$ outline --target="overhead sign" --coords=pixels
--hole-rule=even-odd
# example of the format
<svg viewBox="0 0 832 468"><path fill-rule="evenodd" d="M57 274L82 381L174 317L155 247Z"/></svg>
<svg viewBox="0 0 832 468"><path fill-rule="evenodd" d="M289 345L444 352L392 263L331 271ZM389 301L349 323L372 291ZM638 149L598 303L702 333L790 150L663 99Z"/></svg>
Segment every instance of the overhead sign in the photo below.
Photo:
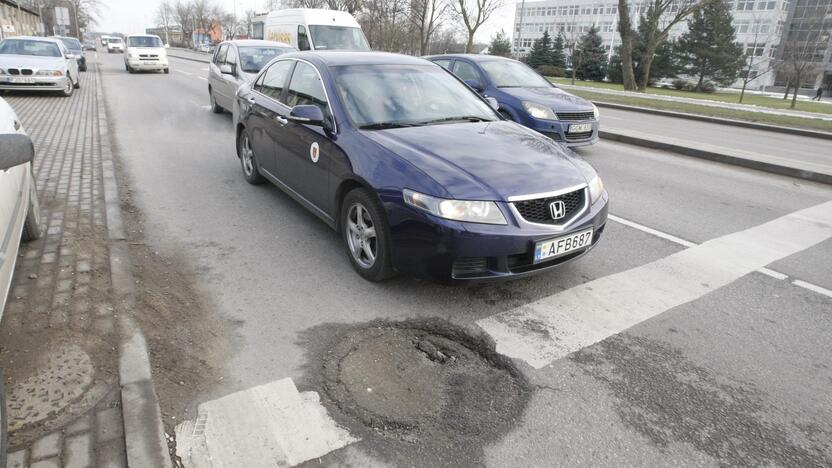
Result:
<svg viewBox="0 0 832 468"><path fill-rule="evenodd" d="M55 7L55 22L57 25L68 26L70 25L69 9L65 7Z"/></svg>
<svg viewBox="0 0 832 468"><path fill-rule="evenodd" d="M2 27L3 32L8 33L15 33L15 26L12 24L3 24Z"/></svg>

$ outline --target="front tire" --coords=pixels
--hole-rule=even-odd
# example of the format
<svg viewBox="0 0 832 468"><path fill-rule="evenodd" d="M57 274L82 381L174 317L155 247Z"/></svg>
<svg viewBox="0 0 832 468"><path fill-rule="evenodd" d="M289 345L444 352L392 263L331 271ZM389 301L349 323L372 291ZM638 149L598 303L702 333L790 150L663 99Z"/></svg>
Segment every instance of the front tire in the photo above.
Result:
<svg viewBox="0 0 832 468"><path fill-rule="evenodd" d="M349 192L343 200L340 218L342 237L349 260L357 273L367 280L373 282L379 282L395 276L392 266L391 255L392 248L389 231L387 226L383 208L377 197L365 188L356 188Z"/></svg>
<svg viewBox="0 0 832 468"><path fill-rule="evenodd" d="M218 105L215 98L213 91L209 86L209 97L211 109L213 113L217 114L221 114L224 112L224 108Z"/></svg>
<svg viewBox="0 0 832 468"><path fill-rule="evenodd" d="M165 74L169 74L170 71L169 68L165 68L164 71Z"/></svg>
<svg viewBox="0 0 832 468"><path fill-rule="evenodd" d="M77 79L73 86L75 90L76 89L80 89L81 86L80 79L81 78Z"/></svg>
<svg viewBox="0 0 832 468"><path fill-rule="evenodd" d="M64 97L71 97L74 91L75 87L70 77L67 74L67 79L63 89L62 88L61 95Z"/></svg>
<svg viewBox="0 0 832 468"><path fill-rule="evenodd" d="M247 130L243 129L238 140L238 156L241 162L241 166L245 180L252 185L264 184L265 180L259 171L259 165L255 156Z"/></svg>
<svg viewBox="0 0 832 468"><path fill-rule="evenodd" d="M41 222L39 202L38 200L34 177L32 177L29 205L23 228L21 239L22 241L26 242L38 239L41 235L41 231L40 226Z"/></svg>

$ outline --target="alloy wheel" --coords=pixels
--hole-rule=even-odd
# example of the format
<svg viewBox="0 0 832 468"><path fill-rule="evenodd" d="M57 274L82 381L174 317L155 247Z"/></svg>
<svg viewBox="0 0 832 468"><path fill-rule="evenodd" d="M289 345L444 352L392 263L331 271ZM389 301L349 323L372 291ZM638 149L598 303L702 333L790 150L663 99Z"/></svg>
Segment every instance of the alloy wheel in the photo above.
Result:
<svg viewBox="0 0 832 468"><path fill-rule="evenodd" d="M243 136L241 148L241 156L243 165L243 169L246 175L250 177L254 171L254 156L253 151L251 147L249 138L247 134Z"/></svg>
<svg viewBox="0 0 832 468"><path fill-rule="evenodd" d="M378 252L378 242L375 225L369 211L360 203L355 203L349 208L347 219L347 225L348 231L347 238L351 254L358 265L366 269L372 268L376 260Z"/></svg>

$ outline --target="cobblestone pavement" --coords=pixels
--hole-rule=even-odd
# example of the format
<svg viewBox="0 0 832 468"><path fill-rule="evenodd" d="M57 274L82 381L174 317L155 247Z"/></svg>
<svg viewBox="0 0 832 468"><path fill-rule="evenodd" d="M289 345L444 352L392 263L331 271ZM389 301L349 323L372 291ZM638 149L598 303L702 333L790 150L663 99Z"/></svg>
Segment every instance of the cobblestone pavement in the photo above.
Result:
<svg viewBox="0 0 832 468"><path fill-rule="evenodd" d="M90 71L82 75L82 86L71 98L43 95L4 95L17 113L34 142L36 150L35 169L41 207L44 235L40 240L22 246L12 286L0 328L0 367L4 371L10 435L9 467L117 467L126 465L118 371L118 341L115 309L110 298L110 278L101 153L101 127L104 111L97 64L91 62Z"/></svg>

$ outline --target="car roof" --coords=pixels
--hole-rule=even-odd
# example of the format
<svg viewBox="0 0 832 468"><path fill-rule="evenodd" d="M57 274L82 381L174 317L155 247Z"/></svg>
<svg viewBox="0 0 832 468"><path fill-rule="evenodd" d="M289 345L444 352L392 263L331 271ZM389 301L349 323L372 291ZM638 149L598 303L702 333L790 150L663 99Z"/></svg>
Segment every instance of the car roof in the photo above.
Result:
<svg viewBox="0 0 832 468"><path fill-rule="evenodd" d="M150 34L131 34L127 36L128 38L131 37L154 37L159 38L159 36L158 35Z"/></svg>
<svg viewBox="0 0 832 468"><path fill-rule="evenodd" d="M425 65L426 61L421 58L401 54L382 52L335 51L320 51L310 52L295 52L288 54L282 55L281 58L300 58L314 60L322 63L327 66L356 65L380 65L384 64L403 65Z"/></svg>
<svg viewBox="0 0 832 468"><path fill-rule="evenodd" d="M25 36L15 36L13 37L8 37L4 39L9 40L23 40L45 42L49 42L61 45L64 43L57 37L47 37Z"/></svg>
<svg viewBox="0 0 832 468"><path fill-rule="evenodd" d="M223 42L224 43L233 44L239 47L268 46L287 47L294 47L288 44L281 42L265 40L247 39L239 39L235 40L228 40Z"/></svg>
<svg viewBox="0 0 832 468"><path fill-rule="evenodd" d="M429 60L443 59L453 59L458 58L467 59L475 62L498 61L516 61L516 60L506 57L484 54L442 54L438 55L435 55L423 57Z"/></svg>

